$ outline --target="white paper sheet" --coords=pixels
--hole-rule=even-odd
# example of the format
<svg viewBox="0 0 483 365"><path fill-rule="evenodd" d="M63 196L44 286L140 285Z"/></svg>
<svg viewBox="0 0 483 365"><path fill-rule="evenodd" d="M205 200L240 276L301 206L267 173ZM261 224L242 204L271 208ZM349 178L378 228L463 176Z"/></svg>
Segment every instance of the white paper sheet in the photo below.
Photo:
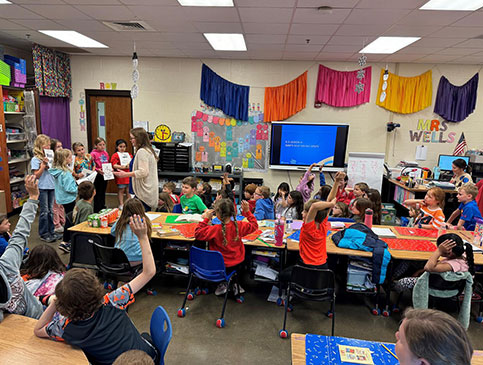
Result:
<svg viewBox="0 0 483 365"><path fill-rule="evenodd" d="M124 166L128 166L131 160L130 154L126 152L122 153L118 152L118 154L120 161L120 165Z"/></svg>
<svg viewBox="0 0 483 365"><path fill-rule="evenodd" d="M94 181L97 175L97 173L95 170L94 172L90 170L85 169L81 172L85 174L86 175L82 178L75 181L78 185L85 181L89 181L92 183L94 183Z"/></svg>
<svg viewBox="0 0 483 365"><path fill-rule="evenodd" d="M157 218L162 214L158 213L146 213L146 215L150 220L151 221L155 220Z"/></svg>
<svg viewBox="0 0 483 365"><path fill-rule="evenodd" d="M268 267L258 265L255 272L255 275L266 278L272 280L277 280L278 274L276 271Z"/></svg>
<svg viewBox="0 0 483 365"><path fill-rule="evenodd" d="M427 150L428 150L427 146L421 145L420 145L416 147L416 149L415 160L419 160L423 161L427 159Z"/></svg>
<svg viewBox="0 0 483 365"><path fill-rule="evenodd" d="M54 156L54 151L50 149L44 149L44 153L48 160L48 164L49 168L52 168L53 164Z"/></svg>
<svg viewBox="0 0 483 365"><path fill-rule="evenodd" d="M114 178L113 172L113 168L111 163L104 163L103 165L102 163L102 168L104 175L104 180L113 180Z"/></svg>
<svg viewBox="0 0 483 365"><path fill-rule="evenodd" d="M380 237L396 238L396 235L388 228L378 228L374 227L373 226L372 231Z"/></svg>

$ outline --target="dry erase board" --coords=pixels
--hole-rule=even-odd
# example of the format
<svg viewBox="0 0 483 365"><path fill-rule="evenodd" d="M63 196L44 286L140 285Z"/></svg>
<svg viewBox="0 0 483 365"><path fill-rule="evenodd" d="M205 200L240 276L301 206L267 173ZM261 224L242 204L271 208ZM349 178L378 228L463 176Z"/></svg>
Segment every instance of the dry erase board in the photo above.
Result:
<svg viewBox="0 0 483 365"><path fill-rule="evenodd" d="M372 188L377 189L380 193L382 185L382 181L384 170L384 165L385 153L373 153L349 152L349 156L347 172L349 180L347 185L352 188L356 183L363 182L367 183Z"/></svg>

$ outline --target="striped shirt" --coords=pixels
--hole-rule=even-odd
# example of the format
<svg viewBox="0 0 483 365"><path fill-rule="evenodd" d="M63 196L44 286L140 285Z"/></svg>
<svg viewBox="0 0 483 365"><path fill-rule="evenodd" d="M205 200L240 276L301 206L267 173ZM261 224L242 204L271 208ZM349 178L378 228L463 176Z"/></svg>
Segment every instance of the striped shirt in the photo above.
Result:
<svg viewBox="0 0 483 365"><path fill-rule="evenodd" d="M425 205L421 205L421 212L419 217L415 225L422 224L428 224L432 225L433 229L438 229L442 226L445 221L445 217L442 209L439 207L431 209Z"/></svg>

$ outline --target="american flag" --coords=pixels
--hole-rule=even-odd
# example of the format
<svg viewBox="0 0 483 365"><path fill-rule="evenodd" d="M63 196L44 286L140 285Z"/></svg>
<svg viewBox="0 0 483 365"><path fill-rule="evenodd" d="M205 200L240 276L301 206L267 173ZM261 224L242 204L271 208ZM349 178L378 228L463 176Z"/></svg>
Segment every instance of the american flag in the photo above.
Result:
<svg viewBox="0 0 483 365"><path fill-rule="evenodd" d="M454 156L458 156L463 155L467 147L467 145L463 131L458 142L455 147L453 153Z"/></svg>

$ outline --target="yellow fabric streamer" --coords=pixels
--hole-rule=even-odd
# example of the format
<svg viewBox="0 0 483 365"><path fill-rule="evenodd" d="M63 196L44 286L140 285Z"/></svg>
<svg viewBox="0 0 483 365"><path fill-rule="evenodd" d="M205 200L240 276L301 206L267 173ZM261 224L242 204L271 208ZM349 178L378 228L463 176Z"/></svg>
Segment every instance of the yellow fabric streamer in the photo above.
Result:
<svg viewBox="0 0 483 365"><path fill-rule="evenodd" d="M307 71L287 84L276 87L265 87L264 110L264 121L266 122L284 120L295 114L306 107L307 89Z"/></svg>
<svg viewBox="0 0 483 365"><path fill-rule="evenodd" d="M432 97L432 71L430 70L416 77L402 77L389 72L385 76L385 70L381 70L380 78L377 97L376 104L390 111L403 114L415 113L424 109L431 105Z"/></svg>

